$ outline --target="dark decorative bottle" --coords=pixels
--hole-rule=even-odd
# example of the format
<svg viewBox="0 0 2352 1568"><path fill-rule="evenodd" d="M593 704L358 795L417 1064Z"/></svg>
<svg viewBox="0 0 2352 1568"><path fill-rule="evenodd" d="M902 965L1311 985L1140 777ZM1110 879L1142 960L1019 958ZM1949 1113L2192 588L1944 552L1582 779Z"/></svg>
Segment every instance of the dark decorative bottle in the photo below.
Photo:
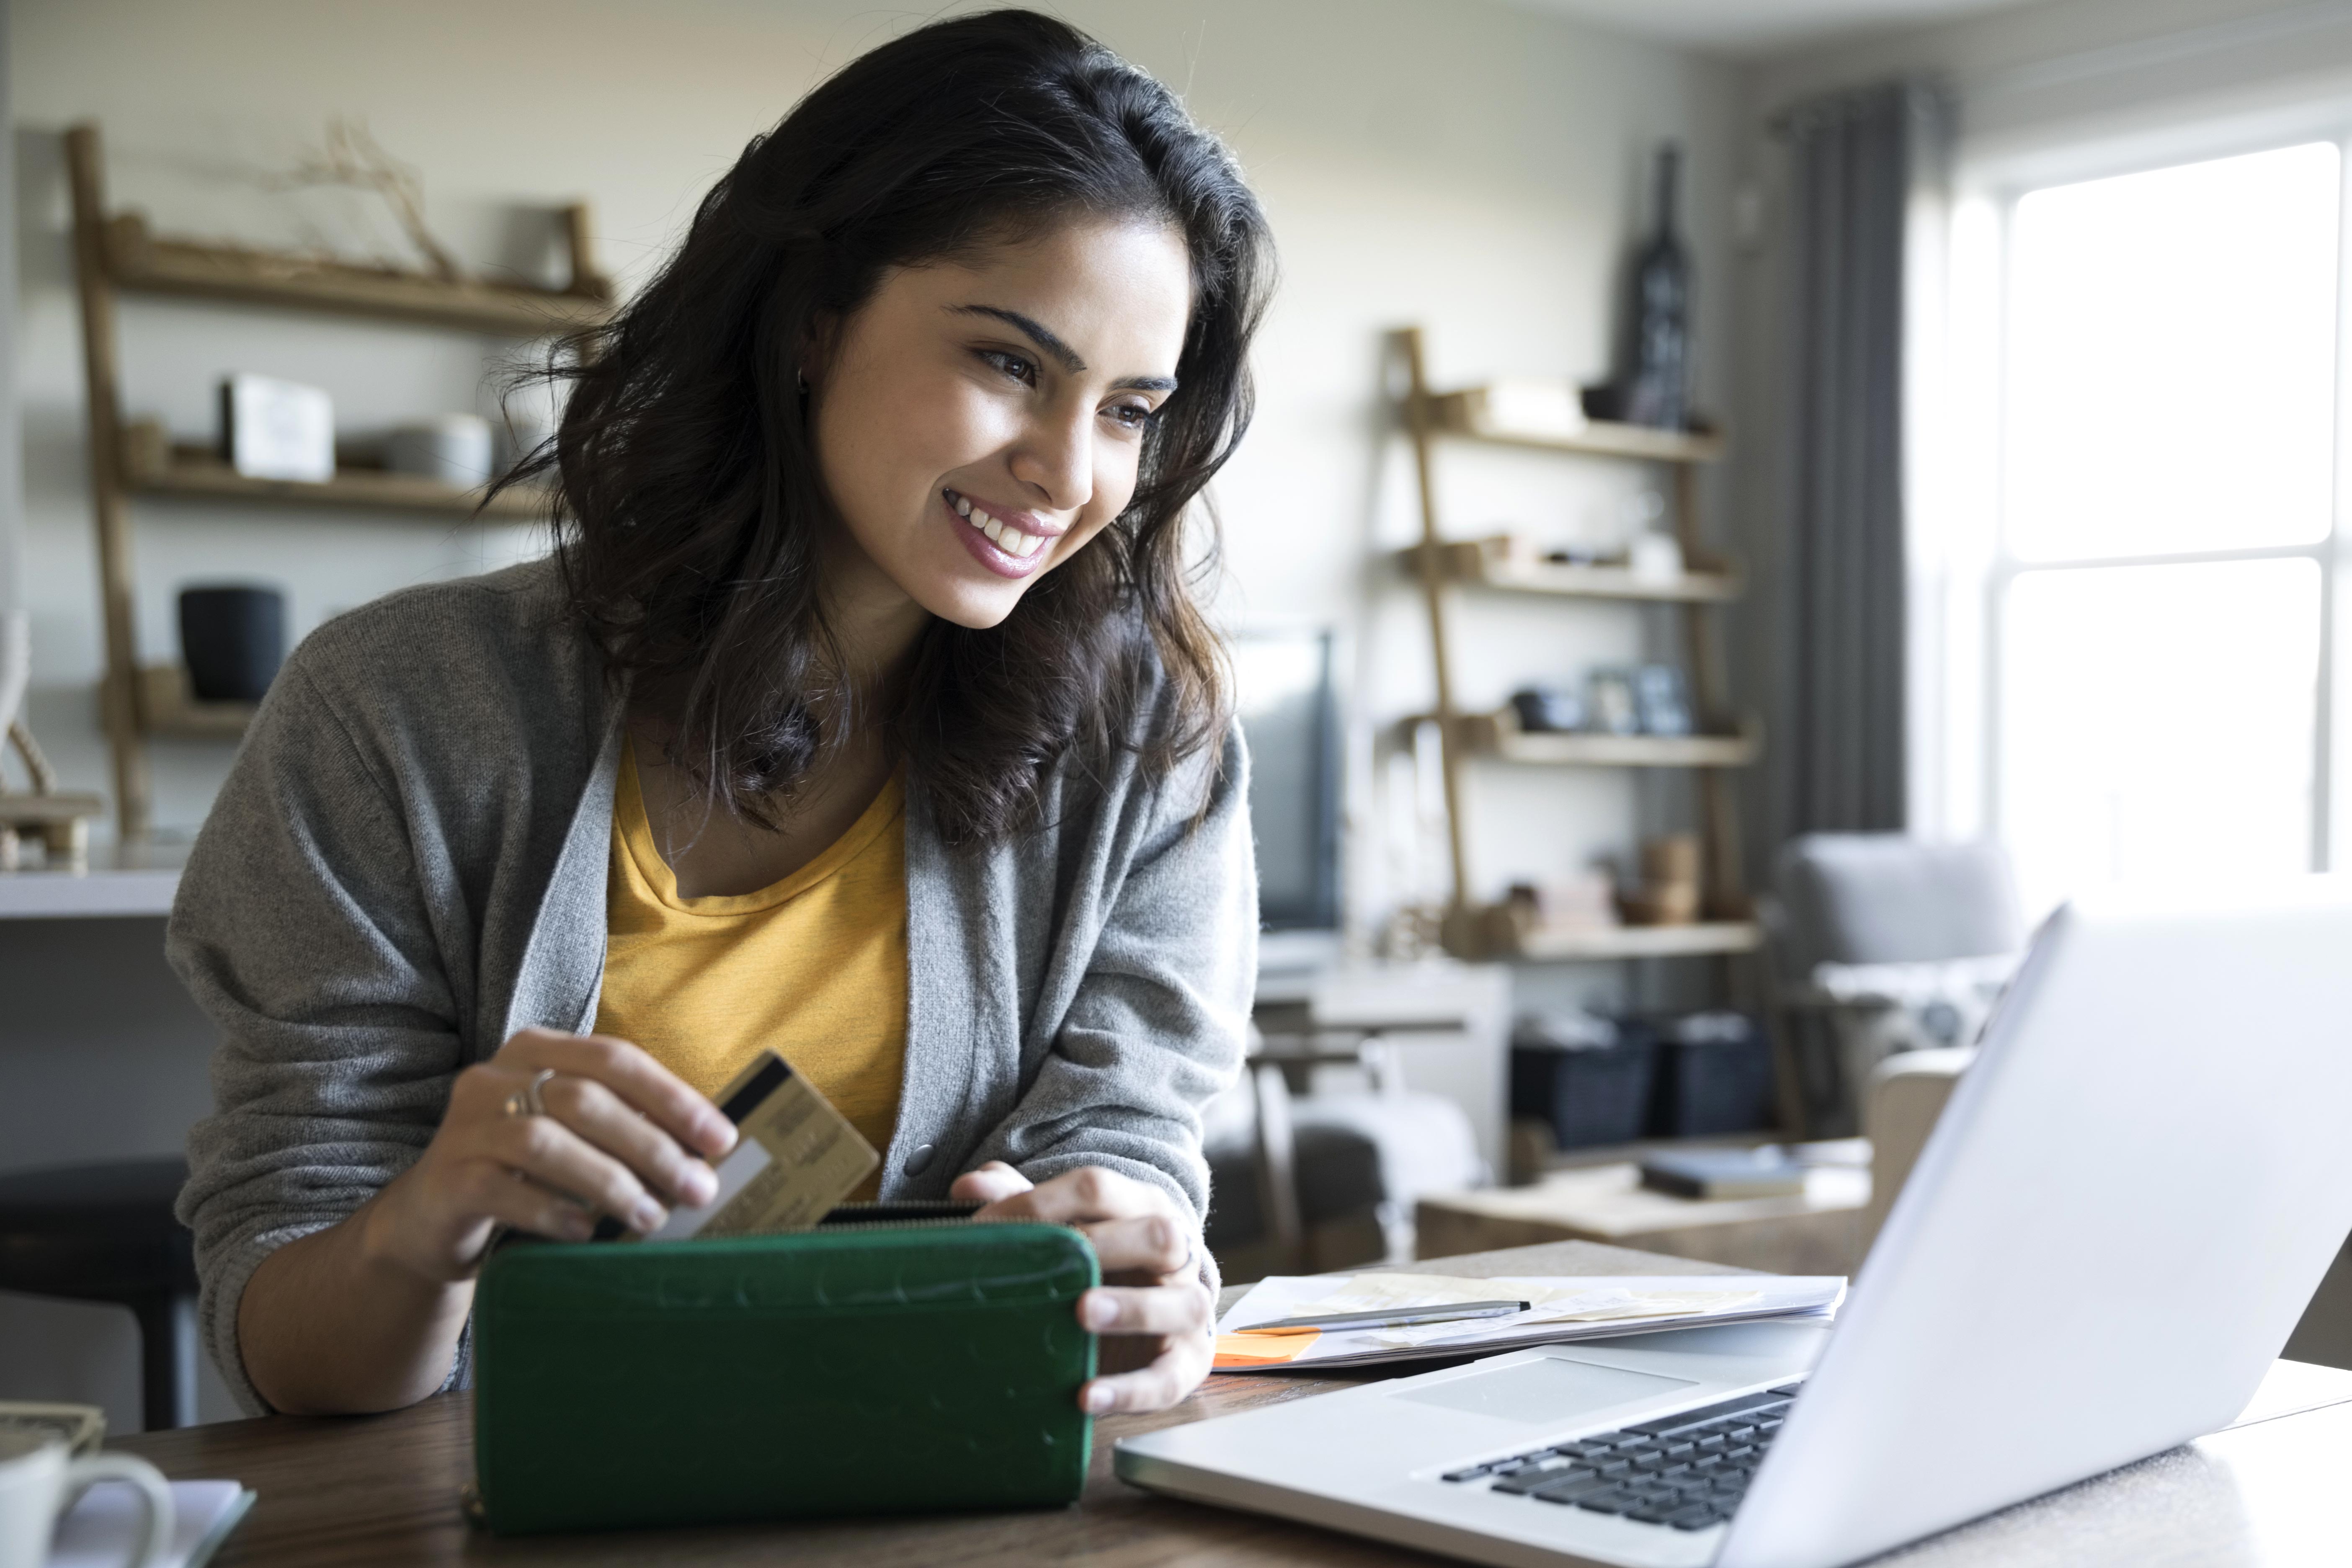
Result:
<svg viewBox="0 0 2352 1568"><path fill-rule="evenodd" d="M1657 160L1655 230L1638 256L1634 274L1631 363L1622 391L1620 417L1633 424L1672 429L1685 428L1688 423L1690 265L1675 226L1679 149L1670 142L1660 149Z"/></svg>

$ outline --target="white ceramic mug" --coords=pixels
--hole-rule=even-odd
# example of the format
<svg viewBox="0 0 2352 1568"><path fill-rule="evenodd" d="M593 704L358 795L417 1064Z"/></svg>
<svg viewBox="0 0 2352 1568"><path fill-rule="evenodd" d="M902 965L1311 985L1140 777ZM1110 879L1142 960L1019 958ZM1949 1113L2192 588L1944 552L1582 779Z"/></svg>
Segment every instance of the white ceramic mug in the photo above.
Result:
<svg viewBox="0 0 2352 1568"><path fill-rule="evenodd" d="M123 1568L148 1568L162 1558L171 1540L175 1519L168 1482L151 1463L129 1454L110 1451L71 1459L65 1444L56 1436L32 1432L0 1432L0 1568L41 1568L48 1558L57 1521L86 1485L96 1480L122 1480L133 1486L142 1497L144 1521L140 1547Z"/></svg>

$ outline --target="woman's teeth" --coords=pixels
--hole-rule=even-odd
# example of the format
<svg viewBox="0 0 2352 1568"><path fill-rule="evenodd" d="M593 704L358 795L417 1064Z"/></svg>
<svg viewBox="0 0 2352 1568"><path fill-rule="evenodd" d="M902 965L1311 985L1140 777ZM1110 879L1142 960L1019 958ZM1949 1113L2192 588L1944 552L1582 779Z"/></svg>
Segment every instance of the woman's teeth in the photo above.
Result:
<svg viewBox="0 0 2352 1568"><path fill-rule="evenodd" d="M1007 553L1023 559L1035 553L1047 541L1045 536L1026 533L1003 523L961 496L954 496L952 504L957 512Z"/></svg>

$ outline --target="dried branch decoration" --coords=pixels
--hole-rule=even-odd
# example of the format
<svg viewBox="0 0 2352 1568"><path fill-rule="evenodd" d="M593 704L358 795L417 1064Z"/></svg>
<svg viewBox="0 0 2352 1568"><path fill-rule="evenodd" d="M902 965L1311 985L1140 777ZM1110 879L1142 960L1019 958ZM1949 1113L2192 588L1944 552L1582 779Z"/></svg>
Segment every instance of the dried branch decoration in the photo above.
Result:
<svg viewBox="0 0 2352 1568"><path fill-rule="evenodd" d="M409 240L425 258L429 272L446 281L457 281L462 274L453 256L432 234L424 219L422 178L416 168L395 159L377 142L362 122L336 116L329 121L323 148L306 154L289 174L268 180L267 188L288 190L335 185L376 193L384 201Z"/></svg>

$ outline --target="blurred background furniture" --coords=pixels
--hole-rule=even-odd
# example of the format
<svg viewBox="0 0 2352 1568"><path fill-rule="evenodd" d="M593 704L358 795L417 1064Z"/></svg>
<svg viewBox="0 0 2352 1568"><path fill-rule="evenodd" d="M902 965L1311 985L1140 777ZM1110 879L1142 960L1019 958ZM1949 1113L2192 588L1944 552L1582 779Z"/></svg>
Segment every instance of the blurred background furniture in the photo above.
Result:
<svg viewBox="0 0 2352 1568"><path fill-rule="evenodd" d="M19 713L30 674L29 616L5 601L8 585L0 584L0 872L18 868L21 839L32 838L42 844L45 866L68 867L87 864L89 819L103 814L103 803L93 793L60 791L57 773ZM8 753L14 752L28 781L26 791L10 790L6 777Z"/></svg>
<svg viewBox="0 0 2352 1568"><path fill-rule="evenodd" d="M1847 1274L1859 1256L1857 1226L1872 1189L1866 1146L1858 1139L1801 1147L1798 1152L1811 1163L1804 1194L1780 1197L1694 1200L1643 1187L1637 1161L1623 1160L1550 1172L1533 1185L1440 1194L1421 1199L1416 1212L1418 1257L1436 1258L1565 1240L1601 1242L1724 1266L1791 1274Z"/></svg>
<svg viewBox="0 0 2352 1568"><path fill-rule="evenodd" d="M1859 1222L1854 1262L1859 1265L1874 1241L1961 1074L1977 1056L1973 1047L1920 1050L1892 1057L1876 1067L1870 1088L1864 1122L1872 1154L1873 1192Z"/></svg>
<svg viewBox="0 0 2352 1568"><path fill-rule="evenodd" d="M1275 1273L1315 1272L1383 1260L1389 1250L1381 1212L1385 1198L1377 1144L1365 1133L1342 1127L1296 1124L1282 1066L1254 1059L1234 1089L1209 1109L1203 1152L1210 1169L1212 1201L1203 1237L1227 1282L1247 1282Z"/></svg>
<svg viewBox="0 0 2352 1568"><path fill-rule="evenodd" d="M153 737L236 739L251 721L256 703L197 700L184 666L140 662L131 498L235 501L252 507L325 507L534 521L544 502L525 489L486 498L478 489L356 468L318 483L264 479L238 472L205 445L174 444L161 423L130 420L125 412L116 306L120 293L159 294L229 301L245 308L360 318L416 330L489 335L527 342L601 321L612 308L613 288L594 265L589 207L576 203L561 215L570 275L565 288L452 277L154 236L139 211L109 206L100 127L84 121L65 135L88 418L89 493L100 568L105 659L101 712L110 755L118 833L125 841L144 838L153 825L148 742Z"/></svg>
<svg viewBox="0 0 2352 1568"><path fill-rule="evenodd" d="M1678 407L1660 426L1631 425L1565 411L1558 426L1539 429L1496 418L1498 406L1516 398L1500 386L1437 390L1430 378L1423 329L1408 326L1392 334L1392 350L1408 377L1402 411L1414 458L1421 540L1396 558L1419 585L1427 618L1434 710L1405 721L1406 733L1433 721L1439 742L1451 889L1442 924L1445 948L1460 956L1576 962L1632 958L1748 953L1759 942L1743 882L1738 803L1727 770L1751 766L1762 752L1759 729L1734 714L1713 612L1745 593L1739 571L1705 548L1697 472L1724 456L1724 437ZM1545 922L1539 911L1477 901L1470 848L1476 787L1467 764L1472 756L1530 766L1614 767L1694 772L1700 857L1701 907L1672 923L1626 927ZM1684 681L1691 710L1680 733L1526 732L1508 707L1485 713L1463 710L1452 643L1454 599L1463 590L1507 593L1569 610L1648 603L1677 612ZM1434 449L1440 442L1496 445L1576 459L1639 465L1667 479L1672 523L1650 518L1607 564L1546 560L1550 542L1524 538L1447 539ZM1649 542L1664 552L1659 570L1639 569L1635 552ZM1672 176L1660 193L1659 223L1671 227Z"/></svg>
<svg viewBox="0 0 2352 1568"><path fill-rule="evenodd" d="M140 1325L143 1424L149 1430L194 1425L196 1420L197 1287L191 1233L177 1221L172 1208L189 1174L184 1160L173 1157L56 1167L0 1176L0 1289L128 1307Z"/></svg>
<svg viewBox="0 0 2352 1568"><path fill-rule="evenodd" d="M1776 858L1773 898L1760 901L1773 955L1768 967L1784 1126L1811 1138L1843 1137L1859 1131L1872 1072L1882 1059L1907 1050L1969 1047L2024 946L2025 933L2008 853L1992 843L1933 844L1899 834L1808 834L1790 841Z"/></svg>
<svg viewBox="0 0 2352 1568"><path fill-rule="evenodd" d="M1509 1183L1517 1186L1535 1181L1547 1171L1622 1160L1637 1145L1664 1141L1741 1138L1756 1142L1774 1134L1777 1102L1774 1058L1766 1022L1758 1015L1719 1008L1687 1011L1569 1007L1529 1011L1520 1015L1511 1037Z"/></svg>
<svg viewBox="0 0 2352 1568"><path fill-rule="evenodd" d="M1876 1068L1868 1099L1866 1120L1872 1151L1872 1194L1860 1217L1854 1263L1859 1268L1912 1171L1947 1102L1978 1054L1971 1048L1914 1051L1889 1058ZM2352 1240L2347 1240L2282 1353L2287 1359L2352 1369Z"/></svg>
<svg viewBox="0 0 2352 1568"><path fill-rule="evenodd" d="M1464 1014L1409 1006L1382 1021L1324 1024L1309 1001L1260 1000L1254 1026L1252 1055L1242 1082L1208 1112L1205 1142L1213 1188L1205 1239L1229 1282L1273 1274L1311 1272L1413 1257L1412 1205L1423 1193L1484 1185L1489 1175L1469 1116L1454 1098L1406 1087L1403 1037L1454 1036L1455 1050L1486 1048Z"/></svg>

